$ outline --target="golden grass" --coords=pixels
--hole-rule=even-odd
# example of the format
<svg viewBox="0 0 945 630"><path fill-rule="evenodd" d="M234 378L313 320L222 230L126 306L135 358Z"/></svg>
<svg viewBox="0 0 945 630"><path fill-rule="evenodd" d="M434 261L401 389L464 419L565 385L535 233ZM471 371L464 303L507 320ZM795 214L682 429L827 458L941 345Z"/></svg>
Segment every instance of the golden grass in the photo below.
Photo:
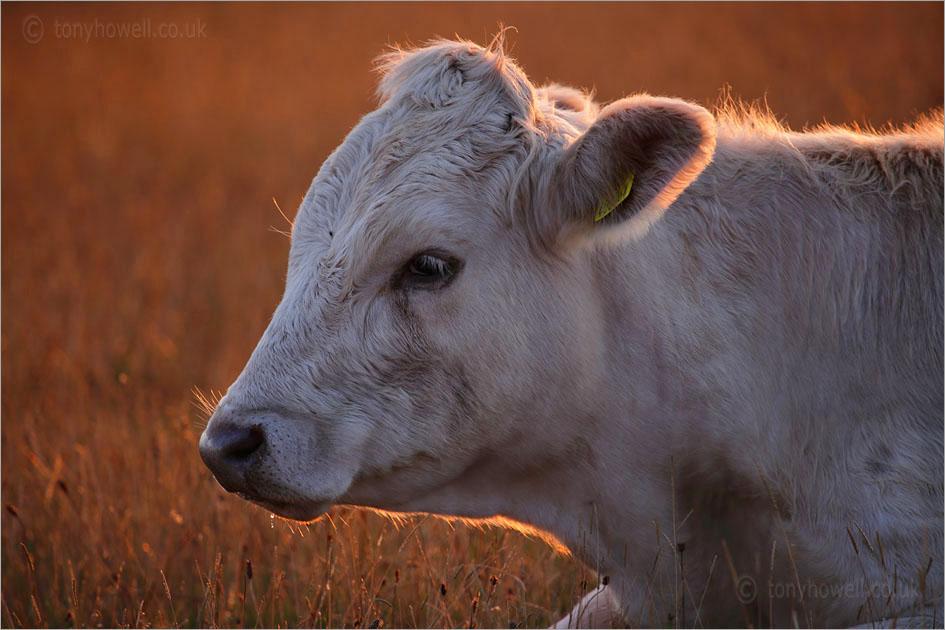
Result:
<svg viewBox="0 0 945 630"><path fill-rule="evenodd" d="M603 101L640 89L711 103L725 82L746 99L766 97L772 109L795 127L823 122L901 123L942 102L942 8L941 4L670 5L462 5L168 6L3 4L2 18L2 626L480 626L544 626L565 612L594 581L575 561L515 532L452 525L436 519L413 519L399 526L372 513L338 509L312 526L289 525L222 491L199 460L196 447L203 412L194 405L194 386L211 396L234 380L280 298L288 241L268 227L285 228L272 197L291 215L319 164L362 114L373 108L371 60L386 44L458 34L485 42L501 22L517 27L512 50L536 81L553 79L595 89ZM133 21L148 17L154 24L205 22L207 37L195 41L57 38L62 24ZM26 42L22 24L33 15L46 27L41 42Z"/></svg>

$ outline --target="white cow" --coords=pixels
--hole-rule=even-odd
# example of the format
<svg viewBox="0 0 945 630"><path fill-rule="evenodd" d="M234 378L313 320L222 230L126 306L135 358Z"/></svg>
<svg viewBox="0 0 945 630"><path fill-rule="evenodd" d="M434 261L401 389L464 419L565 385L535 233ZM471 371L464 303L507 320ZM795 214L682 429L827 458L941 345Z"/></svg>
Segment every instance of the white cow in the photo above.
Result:
<svg viewBox="0 0 945 630"><path fill-rule="evenodd" d="M943 623L943 125L940 111L901 131L860 133L832 127L794 134L762 115L726 109L715 114L685 101L638 94L600 109L583 94L557 85L537 90L498 47L443 41L384 57L379 109L365 116L320 169L295 219L284 298L242 374L219 404L200 441L200 454L225 488L290 519L313 520L335 503L515 523L549 533L600 573L601 585L561 625L818 625Z"/></svg>

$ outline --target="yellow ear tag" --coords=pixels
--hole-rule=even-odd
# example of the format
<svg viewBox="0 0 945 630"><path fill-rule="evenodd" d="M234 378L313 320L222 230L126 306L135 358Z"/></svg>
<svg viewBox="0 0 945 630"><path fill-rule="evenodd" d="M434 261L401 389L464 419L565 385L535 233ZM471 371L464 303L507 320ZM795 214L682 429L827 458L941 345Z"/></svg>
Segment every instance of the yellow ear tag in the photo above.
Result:
<svg viewBox="0 0 945 630"><path fill-rule="evenodd" d="M597 207L595 215L595 222L599 222L611 213L629 196L634 180L634 174L631 172L623 189L619 193L617 201L615 203L609 204L603 202Z"/></svg>

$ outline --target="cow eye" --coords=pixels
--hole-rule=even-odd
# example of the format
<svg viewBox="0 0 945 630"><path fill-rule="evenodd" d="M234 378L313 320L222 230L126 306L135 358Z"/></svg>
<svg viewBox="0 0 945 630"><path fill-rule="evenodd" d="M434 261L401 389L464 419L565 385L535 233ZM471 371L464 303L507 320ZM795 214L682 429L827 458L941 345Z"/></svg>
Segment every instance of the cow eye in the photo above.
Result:
<svg viewBox="0 0 945 630"><path fill-rule="evenodd" d="M412 260L409 267L409 272L416 278L424 280L451 276L451 269L449 263L441 258L428 254L421 254Z"/></svg>
<svg viewBox="0 0 945 630"><path fill-rule="evenodd" d="M430 252L424 252L413 257L395 280L395 285L405 288L417 288L431 290L442 288L449 284L458 272L461 265L457 259L445 254Z"/></svg>

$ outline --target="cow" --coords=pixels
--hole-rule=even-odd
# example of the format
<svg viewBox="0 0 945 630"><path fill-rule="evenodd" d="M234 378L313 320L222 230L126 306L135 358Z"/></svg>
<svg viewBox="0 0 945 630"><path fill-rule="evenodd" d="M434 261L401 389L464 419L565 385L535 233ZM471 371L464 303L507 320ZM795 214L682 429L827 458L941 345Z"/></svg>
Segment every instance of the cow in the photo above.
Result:
<svg viewBox="0 0 945 630"><path fill-rule="evenodd" d="M379 108L363 118L319 169L294 220L284 296L243 371L218 404L199 441L200 454L223 488L290 520L312 521L338 503L400 513L427 513L529 528L564 546L599 575L599 585L559 622L559 627L639 625L667 626L942 624L943 569L943 115L936 110L906 127L879 132L828 126L792 133L762 109L730 102L710 110L684 100L637 94L602 107L584 92L554 84L538 88L496 42L436 41L415 49L395 49L380 58Z"/></svg>

